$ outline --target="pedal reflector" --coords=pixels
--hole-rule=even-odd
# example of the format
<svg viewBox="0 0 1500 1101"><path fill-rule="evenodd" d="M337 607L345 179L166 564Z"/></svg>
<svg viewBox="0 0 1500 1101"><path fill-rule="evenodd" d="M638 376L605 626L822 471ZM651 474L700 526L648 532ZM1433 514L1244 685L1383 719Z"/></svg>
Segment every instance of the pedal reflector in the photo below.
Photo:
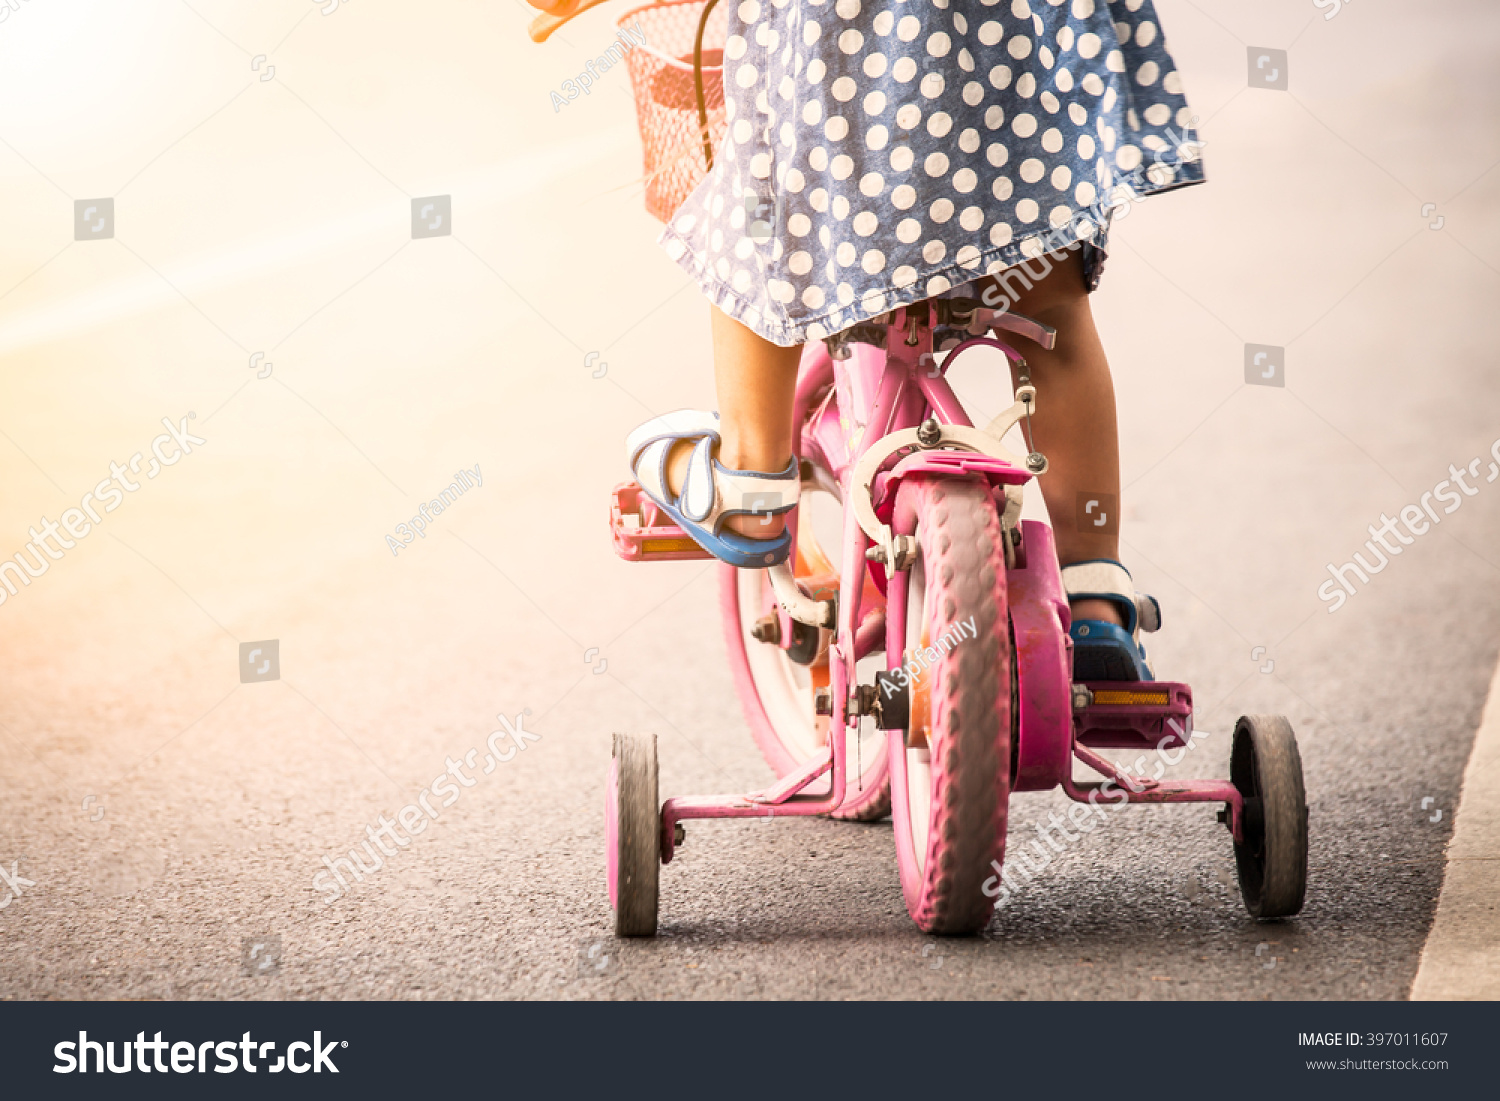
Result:
<svg viewBox="0 0 1500 1101"><path fill-rule="evenodd" d="M659 511L636 483L627 482L616 486L612 496L610 524L615 553L627 561L709 559L713 557Z"/></svg>
<svg viewBox="0 0 1500 1101"><path fill-rule="evenodd" d="M693 540L685 536L681 538L642 539L640 543L641 555L647 558L660 555L688 552L694 557L707 557Z"/></svg>
<svg viewBox="0 0 1500 1101"><path fill-rule="evenodd" d="M1169 702L1169 692L1162 690L1158 691L1122 690L1108 689L1104 690L1096 689L1092 692L1094 705L1123 705L1166 706Z"/></svg>

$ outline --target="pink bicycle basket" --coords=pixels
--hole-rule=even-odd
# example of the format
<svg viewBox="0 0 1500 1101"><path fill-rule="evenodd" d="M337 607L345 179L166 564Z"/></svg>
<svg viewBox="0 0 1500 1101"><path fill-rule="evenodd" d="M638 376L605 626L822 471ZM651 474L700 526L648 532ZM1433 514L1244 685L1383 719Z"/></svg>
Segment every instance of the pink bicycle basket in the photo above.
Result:
<svg viewBox="0 0 1500 1101"><path fill-rule="evenodd" d="M665 223L708 172L697 104L694 76L694 41L707 0L675 0L632 9L618 19L621 27L638 25L645 42L626 53L644 152L645 202L648 212ZM702 53L702 76L710 144L716 149L725 129L722 58L727 26L724 7L733 0L721 0L709 14L704 33Z"/></svg>

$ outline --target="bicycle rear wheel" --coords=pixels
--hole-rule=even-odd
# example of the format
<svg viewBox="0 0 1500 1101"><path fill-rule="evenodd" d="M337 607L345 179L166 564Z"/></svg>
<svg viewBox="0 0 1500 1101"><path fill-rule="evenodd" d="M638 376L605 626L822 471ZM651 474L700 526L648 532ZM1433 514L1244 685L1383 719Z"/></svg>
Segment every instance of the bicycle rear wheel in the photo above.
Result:
<svg viewBox="0 0 1500 1101"><path fill-rule="evenodd" d="M918 552L907 583L907 657L921 653L926 667L912 678L905 746L905 777L894 776L892 796L899 869L908 912L923 932L954 935L978 933L989 923L995 901L981 889L1003 863L1010 777L1012 651L1009 632L1005 566L998 513L987 485L976 480L914 478L901 484L896 503L896 521L906 531L914 519Z"/></svg>

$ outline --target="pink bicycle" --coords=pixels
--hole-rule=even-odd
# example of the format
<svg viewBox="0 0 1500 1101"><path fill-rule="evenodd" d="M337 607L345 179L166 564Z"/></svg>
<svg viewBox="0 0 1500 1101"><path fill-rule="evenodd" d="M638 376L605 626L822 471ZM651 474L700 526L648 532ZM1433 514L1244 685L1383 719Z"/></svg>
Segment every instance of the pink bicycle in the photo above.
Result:
<svg viewBox="0 0 1500 1101"><path fill-rule="evenodd" d="M1052 330L1011 313L996 314L972 300L948 297L894 311L845 340L808 345L800 367L796 411L803 498L792 521L794 548L790 561L761 571L723 566L721 609L739 694L755 738L779 780L760 792L658 799L655 736L615 735L606 811L609 892L619 935L653 935L657 924L659 868L671 861L689 819L821 815L845 818L893 817L900 877L910 917L927 933L964 934L983 929L1002 890L1008 801L1012 793L1062 788L1088 818L1112 803L1218 802L1233 837L1243 901L1256 918L1286 917L1302 908L1306 882L1307 820L1300 758L1291 728L1281 716L1244 716L1234 728L1230 780L1180 781L1133 775L1095 752L1102 747L1166 753L1187 748L1192 737L1192 697L1188 685L1161 681L1073 683L1069 608L1048 525L1019 519L1022 486L1047 467L1041 454L1011 455L1000 437L1036 409L1025 360L1001 332L1053 346ZM611 519L616 550L630 561L709 557L629 482L616 489ZM983 430L972 426L943 375L959 357L980 345L1003 351L1017 373L1016 402ZM938 364L933 352L934 331L965 334ZM1104 776L1101 782L1075 782L1074 759Z"/></svg>
<svg viewBox="0 0 1500 1101"><path fill-rule="evenodd" d="M1078 824L1124 803L1216 802L1233 838L1241 893L1253 917L1294 915L1304 903L1307 864L1307 815L1300 758L1292 729L1280 716L1241 716L1233 733L1229 780L1181 781L1135 775L1104 758L1097 749L1183 751L1192 739L1192 695L1188 685L1151 680L1074 683L1070 609L1049 526L1020 518L1023 486L1047 469L1042 454L1012 454L1001 438L1036 411L1036 392L1014 337L1052 348L1053 329L961 297L915 303L803 350L794 408L801 503L789 517L793 547L788 560L763 570L722 566L721 610L738 692L754 737L778 780L759 792L659 798L655 736L616 733L606 795L607 877L618 936L654 936L658 921L660 868L671 861L690 819L822 816L893 820L899 872L908 912L925 933L970 934L985 928L1004 887L1007 810L1012 793L1060 788L1078 804L1069 818ZM615 550L629 561L710 558L632 482L616 488L610 515ZM977 346L998 349L1013 367L1015 403L982 429L971 424L944 374ZM637 83L637 99L688 111L694 101L671 90L682 74L667 58ZM699 108L690 133L705 139L711 129L701 65L687 67ZM703 58L704 4L665 4L699 14L692 54ZM569 17L546 15L533 24L533 37L543 38ZM1074 760L1099 773L1101 781L1074 781ZM712 152L690 142L672 163Z"/></svg>

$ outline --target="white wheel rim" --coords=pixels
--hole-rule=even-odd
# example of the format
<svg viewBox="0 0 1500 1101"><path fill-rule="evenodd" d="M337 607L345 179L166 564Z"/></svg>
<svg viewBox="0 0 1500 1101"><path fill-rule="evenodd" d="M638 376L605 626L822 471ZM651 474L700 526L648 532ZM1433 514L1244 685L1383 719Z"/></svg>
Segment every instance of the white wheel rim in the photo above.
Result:
<svg viewBox="0 0 1500 1101"><path fill-rule="evenodd" d="M782 648L756 640L750 633L762 606L765 570L740 569L737 576L739 613L749 666L766 717L787 750L799 761L807 759L821 748L817 743L815 728L811 720L813 704L811 678L804 666L790 660Z"/></svg>
<svg viewBox="0 0 1500 1101"><path fill-rule="evenodd" d="M906 749L908 806L913 848L918 870L924 872L927 852L927 842L930 829L931 793L931 765L930 750L927 746Z"/></svg>
<svg viewBox="0 0 1500 1101"><path fill-rule="evenodd" d="M751 630L762 613L765 570L739 569L736 579L740 628L748 665L765 715L781 744L798 764L823 751L813 717L813 689L808 668L789 659L784 649L755 640ZM886 734L863 720L857 726L845 728L849 784L857 793L866 786L866 778L879 769ZM883 658L877 655L860 660L857 668L859 682L873 681L874 673L885 669ZM837 503L839 498L824 484L813 485L803 482L803 504L818 494L827 494ZM807 794L827 793L826 781L817 781L807 789ZM841 564L838 555L829 554L830 561Z"/></svg>

